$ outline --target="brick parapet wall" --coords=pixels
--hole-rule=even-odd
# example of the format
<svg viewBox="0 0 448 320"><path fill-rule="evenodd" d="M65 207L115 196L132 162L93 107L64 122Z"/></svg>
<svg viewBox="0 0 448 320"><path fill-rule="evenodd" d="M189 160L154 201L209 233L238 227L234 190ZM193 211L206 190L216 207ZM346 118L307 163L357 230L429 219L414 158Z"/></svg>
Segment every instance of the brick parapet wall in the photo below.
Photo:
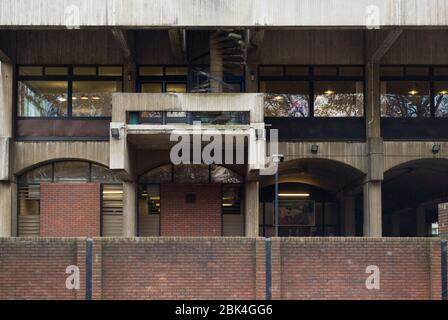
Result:
<svg viewBox="0 0 448 320"><path fill-rule="evenodd" d="M281 299L423 299L440 298L439 276L441 272L440 263L436 258L441 256L436 246L441 244L439 239L423 238L281 238ZM380 271L380 289L367 290L365 282L369 275L366 271L367 266L377 266Z"/></svg>
<svg viewBox="0 0 448 320"><path fill-rule="evenodd" d="M224 237L191 238L175 237L154 238L93 238L93 299L266 299L266 254L264 238ZM272 238L272 299L441 299L441 271L440 238ZM85 299L85 284L86 238L0 238L0 299ZM73 263L81 269L81 290L66 290L65 285L66 275L65 268ZM380 271L380 290L368 290L365 286L367 265L377 265Z"/></svg>

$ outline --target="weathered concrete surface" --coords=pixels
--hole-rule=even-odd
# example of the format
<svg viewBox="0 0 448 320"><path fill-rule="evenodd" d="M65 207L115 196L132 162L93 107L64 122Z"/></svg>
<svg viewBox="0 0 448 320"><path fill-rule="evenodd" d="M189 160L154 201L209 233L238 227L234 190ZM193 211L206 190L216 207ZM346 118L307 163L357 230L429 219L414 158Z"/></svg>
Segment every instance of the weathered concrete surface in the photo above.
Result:
<svg viewBox="0 0 448 320"><path fill-rule="evenodd" d="M107 166L109 166L109 142L75 142L71 141L61 142L14 142L14 174L19 174L30 167L46 161L59 160L66 160L71 159L91 161Z"/></svg>
<svg viewBox="0 0 448 320"><path fill-rule="evenodd" d="M0 5L0 26L11 27L25 26L29 27L100 26L151 27L246 26L252 27L269 26L289 27L294 26L351 26L356 27L369 25L392 26L446 26L448 22L448 0L294 0L282 0L280 8L278 0L111 0L1 0Z"/></svg>

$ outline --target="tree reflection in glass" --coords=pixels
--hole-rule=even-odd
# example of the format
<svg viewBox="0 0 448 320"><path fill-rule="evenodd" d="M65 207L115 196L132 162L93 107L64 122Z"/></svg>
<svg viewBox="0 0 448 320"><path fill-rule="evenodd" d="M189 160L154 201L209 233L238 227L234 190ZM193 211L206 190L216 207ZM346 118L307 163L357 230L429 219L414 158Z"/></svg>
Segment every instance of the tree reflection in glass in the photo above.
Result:
<svg viewBox="0 0 448 320"><path fill-rule="evenodd" d="M429 83L430 82L390 81L381 83L381 117L406 117L410 118L421 117L430 117L431 113L431 107Z"/></svg>

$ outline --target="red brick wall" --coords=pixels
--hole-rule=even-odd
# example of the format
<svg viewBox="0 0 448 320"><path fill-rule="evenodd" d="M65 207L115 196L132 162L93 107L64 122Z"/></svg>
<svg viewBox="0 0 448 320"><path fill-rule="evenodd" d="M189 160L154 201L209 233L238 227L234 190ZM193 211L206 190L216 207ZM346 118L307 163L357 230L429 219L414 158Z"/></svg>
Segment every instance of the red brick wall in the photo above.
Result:
<svg viewBox="0 0 448 320"><path fill-rule="evenodd" d="M280 271L280 286L275 298L288 299L413 299L440 299L440 258L440 239L404 238L304 238L282 238L280 245L280 258L275 261L275 269ZM365 269L370 265L378 266L380 273L380 290L367 290L365 283L368 276Z"/></svg>
<svg viewBox="0 0 448 320"><path fill-rule="evenodd" d="M222 234L221 193L221 184L161 184L161 214L160 219L162 236L219 236ZM186 203L185 198L186 193L196 193L196 203Z"/></svg>
<svg viewBox="0 0 448 320"><path fill-rule="evenodd" d="M51 183L46 183L41 185L40 224L40 235L46 237L63 237L100 236L100 184L94 183L73 184Z"/></svg>
<svg viewBox="0 0 448 320"><path fill-rule="evenodd" d="M448 203L442 203L444 204L439 204L438 209L438 215L439 231L439 235L442 237L448 237Z"/></svg>
<svg viewBox="0 0 448 320"><path fill-rule="evenodd" d="M265 268L265 242L263 238L226 238L222 237L184 238L93 238L93 299L264 299L266 279ZM283 238L272 240L272 285L273 299L441 299L441 277L440 238ZM0 299L85 299L85 280L86 242L85 238L73 239L48 238L44 239L34 239L2 238L0 242ZM81 289L76 291L65 289L66 267L73 264L81 269ZM380 290L368 290L364 284L368 276L365 269L369 265L377 265L380 270Z"/></svg>
<svg viewBox="0 0 448 320"><path fill-rule="evenodd" d="M65 273L67 266L77 264L77 243L76 239L34 239L24 240L4 238L0 240L0 300L7 299L70 299L83 298L85 294L82 286L79 291L73 290L67 290L65 285L66 279L69 275ZM81 279L83 279L83 272L81 272Z"/></svg>
<svg viewBox="0 0 448 320"><path fill-rule="evenodd" d="M254 299L264 292L257 292L257 283L264 282L264 273L256 273L263 270L264 262L264 255L256 256L256 244L264 245L264 241L250 238L142 238L137 240L120 240L103 242L102 253L102 293L104 299ZM257 276L262 278L257 280Z"/></svg>

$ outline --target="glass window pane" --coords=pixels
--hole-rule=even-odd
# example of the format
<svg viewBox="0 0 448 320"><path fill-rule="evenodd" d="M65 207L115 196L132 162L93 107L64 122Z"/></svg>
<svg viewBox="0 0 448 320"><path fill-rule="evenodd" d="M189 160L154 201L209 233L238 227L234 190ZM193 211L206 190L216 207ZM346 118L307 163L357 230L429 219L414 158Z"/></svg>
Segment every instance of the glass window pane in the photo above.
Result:
<svg viewBox="0 0 448 320"><path fill-rule="evenodd" d="M337 68L335 67L315 67L314 70L314 75L317 76L337 76Z"/></svg>
<svg viewBox="0 0 448 320"><path fill-rule="evenodd" d="M96 67L92 66L94 67L74 67L73 71L74 75L81 76L96 76Z"/></svg>
<svg viewBox="0 0 448 320"><path fill-rule="evenodd" d="M260 91L268 93L265 97L265 117L309 117L309 83L305 81L272 81L264 82L264 81L260 83Z"/></svg>
<svg viewBox="0 0 448 320"><path fill-rule="evenodd" d="M111 115L112 93L121 91L122 82L116 81L75 81L73 84L72 111L73 116L78 117L92 117L101 116L110 117Z"/></svg>
<svg viewBox="0 0 448 320"><path fill-rule="evenodd" d="M283 67L281 66L264 66L259 68L260 72L259 76L283 76Z"/></svg>
<svg viewBox="0 0 448 320"><path fill-rule="evenodd" d="M448 67L437 67L435 68L434 69L434 75L437 76L441 76L448 77Z"/></svg>
<svg viewBox="0 0 448 320"><path fill-rule="evenodd" d="M406 76L428 76L429 74L429 68L427 67L406 67Z"/></svg>
<svg viewBox="0 0 448 320"><path fill-rule="evenodd" d="M308 76L309 74L309 67L305 67L299 66L301 67L295 66L293 67L286 67L286 76Z"/></svg>
<svg viewBox="0 0 448 320"><path fill-rule="evenodd" d="M166 67L165 70L165 75L169 76L178 75L187 75L188 73L188 68L184 67Z"/></svg>
<svg viewBox="0 0 448 320"><path fill-rule="evenodd" d="M400 77L404 76L404 68L402 67L392 67L383 66L380 70L380 76L383 77Z"/></svg>
<svg viewBox="0 0 448 320"><path fill-rule="evenodd" d="M434 84L435 90L435 95L434 99L435 99L434 103L435 109L435 116L438 117L448 117L448 82L437 82Z"/></svg>
<svg viewBox="0 0 448 320"><path fill-rule="evenodd" d="M151 170L145 174L140 177L140 182L145 183L155 183L168 182L172 182L172 166L173 165L169 164Z"/></svg>
<svg viewBox="0 0 448 320"><path fill-rule="evenodd" d="M92 182L113 183L121 183L121 180L115 175L113 171L105 167L99 165L93 164L92 163L91 172L91 180Z"/></svg>
<svg viewBox="0 0 448 320"><path fill-rule="evenodd" d="M18 86L18 116L29 117L61 117L67 115L68 82L64 81L19 81Z"/></svg>
<svg viewBox="0 0 448 320"><path fill-rule="evenodd" d="M182 165L174 165L174 183L209 183L209 165L200 164L186 165L180 164Z"/></svg>
<svg viewBox="0 0 448 320"><path fill-rule="evenodd" d="M54 181L64 183L76 183L89 182L90 178L89 169L89 163L85 162L73 161L68 161L66 162L58 162L54 164Z"/></svg>
<svg viewBox="0 0 448 320"><path fill-rule="evenodd" d="M315 86L314 117L363 117L364 105L363 82L356 82L340 81L336 82L320 81L316 81Z"/></svg>
<svg viewBox="0 0 448 320"><path fill-rule="evenodd" d="M145 67L139 67L139 75L142 76L163 76L163 67L153 67L147 66Z"/></svg>
<svg viewBox="0 0 448 320"><path fill-rule="evenodd" d="M43 74L43 67L41 66L23 66L19 67L19 75L22 76L42 76Z"/></svg>
<svg viewBox="0 0 448 320"><path fill-rule="evenodd" d="M161 93L162 91L162 83L145 83L141 85L141 92L146 93Z"/></svg>
<svg viewBox="0 0 448 320"><path fill-rule="evenodd" d="M139 208L140 206L139 215L145 215L160 214L160 186L157 184L150 184L148 185L140 185L139 190Z"/></svg>
<svg viewBox="0 0 448 320"><path fill-rule="evenodd" d="M19 181L22 183L35 183L52 182L52 166L53 165L49 164L47 165L41 166L31 170L26 173L20 177Z"/></svg>
<svg viewBox="0 0 448 320"><path fill-rule="evenodd" d="M50 76L57 76L68 75L68 68L66 67L46 67L45 70L45 75Z"/></svg>
<svg viewBox="0 0 448 320"><path fill-rule="evenodd" d="M183 93L187 92L187 89L186 84L182 83L169 83L167 84L166 85L166 92L173 93Z"/></svg>
<svg viewBox="0 0 448 320"><path fill-rule="evenodd" d="M355 77L363 77L364 74L363 69L362 67L350 67L346 66L348 67L340 67L339 70L339 74L340 76Z"/></svg>
<svg viewBox="0 0 448 320"><path fill-rule="evenodd" d="M238 174L231 170L224 167L215 165L211 165L211 182L218 183L224 183L228 184L233 183L241 183L242 179Z"/></svg>
<svg viewBox="0 0 448 320"><path fill-rule="evenodd" d="M241 201L240 196L240 186L238 185L223 185L222 190L222 206L223 214L240 214Z"/></svg>
<svg viewBox="0 0 448 320"><path fill-rule="evenodd" d="M381 117L430 117L430 93L429 82L390 81L388 82L381 82Z"/></svg>
<svg viewBox="0 0 448 320"><path fill-rule="evenodd" d="M102 66L98 68L98 72L99 76L122 76L123 73L122 68L121 66Z"/></svg>

